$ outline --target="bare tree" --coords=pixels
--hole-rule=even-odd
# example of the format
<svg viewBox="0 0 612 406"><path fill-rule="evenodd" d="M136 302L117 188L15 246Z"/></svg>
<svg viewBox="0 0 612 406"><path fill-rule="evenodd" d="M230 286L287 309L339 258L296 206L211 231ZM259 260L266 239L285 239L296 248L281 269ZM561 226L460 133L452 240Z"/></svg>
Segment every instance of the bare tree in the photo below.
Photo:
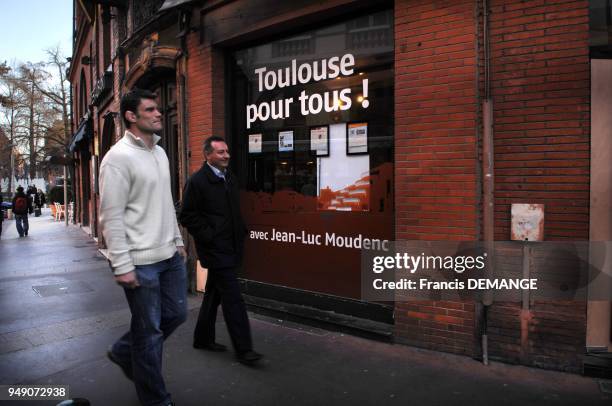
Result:
<svg viewBox="0 0 612 406"><path fill-rule="evenodd" d="M47 62L23 63L16 67L4 63L0 64L0 125L9 140L3 148L10 148L13 156L25 160L25 165L30 178L35 178L44 167L42 163L47 155L67 153L71 136L70 129L70 115L69 84L66 77L67 61L62 55L61 50L57 47L46 50L49 57ZM11 174L15 166L11 165Z"/></svg>
<svg viewBox="0 0 612 406"><path fill-rule="evenodd" d="M44 133L45 127L49 120L53 120L51 108L50 104L46 101L41 89L50 77L49 73L44 70L44 64L28 62L19 66L19 88L25 103L25 113L23 119L18 122L17 129L17 142L25 147L26 155L28 162L29 175L33 180L37 175L37 170L42 157L39 156L39 152L44 145Z"/></svg>
<svg viewBox="0 0 612 406"><path fill-rule="evenodd" d="M67 60L62 54L60 49L57 45L55 48L50 48L46 50L49 57L47 64L47 69L54 71L58 80L58 84L52 84L45 89L40 89L43 93L53 104L53 109L61 115L64 130L63 143L67 152L71 136L70 115L69 83L67 79L66 74L69 64Z"/></svg>
<svg viewBox="0 0 612 406"><path fill-rule="evenodd" d="M15 73L15 69L4 62L0 66L0 127L5 135L8 139L8 143L3 144L3 155L8 154L10 163L8 192L13 191L13 180L12 176L15 171L15 165L20 163L15 161L15 156L21 157L21 154L17 154L15 150L17 146L18 132L18 127L24 116L24 112L25 104L20 89L20 79Z"/></svg>

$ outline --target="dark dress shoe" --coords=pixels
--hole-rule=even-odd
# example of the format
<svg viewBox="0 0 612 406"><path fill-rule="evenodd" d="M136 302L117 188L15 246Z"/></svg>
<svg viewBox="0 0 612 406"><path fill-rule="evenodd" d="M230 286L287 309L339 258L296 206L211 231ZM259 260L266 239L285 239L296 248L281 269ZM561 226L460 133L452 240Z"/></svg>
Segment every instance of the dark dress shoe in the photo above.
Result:
<svg viewBox="0 0 612 406"><path fill-rule="evenodd" d="M108 350L107 352L107 356L109 360L120 367L125 376L129 379L133 381L133 375L132 371L131 366L124 365L115 355L112 351L113 350Z"/></svg>
<svg viewBox="0 0 612 406"><path fill-rule="evenodd" d="M238 361L246 365L252 365L258 361L263 357L263 355L254 351L250 350L252 351L248 351L236 354Z"/></svg>
<svg viewBox="0 0 612 406"><path fill-rule="evenodd" d="M197 349L202 349L215 352L222 352L227 351L227 347L225 345L214 342L207 344L203 344L195 343L194 341L193 347Z"/></svg>

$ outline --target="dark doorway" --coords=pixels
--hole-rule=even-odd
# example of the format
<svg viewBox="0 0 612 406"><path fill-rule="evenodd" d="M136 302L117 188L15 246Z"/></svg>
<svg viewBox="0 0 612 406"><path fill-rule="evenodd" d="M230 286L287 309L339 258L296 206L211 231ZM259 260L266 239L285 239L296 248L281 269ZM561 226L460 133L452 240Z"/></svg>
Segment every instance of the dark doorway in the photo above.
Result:
<svg viewBox="0 0 612 406"><path fill-rule="evenodd" d="M91 180L90 166L91 164L91 153L87 150L81 150L81 184L83 189L82 192L82 202L81 206L82 214L82 220L81 224L84 226L89 226L90 222L89 221L91 193L91 186L90 188Z"/></svg>
<svg viewBox="0 0 612 406"><path fill-rule="evenodd" d="M101 162L105 155L110 149L113 144L115 137L115 125L114 116L116 113L108 112L104 117L103 126L100 149L100 156L99 158Z"/></svg>
<svg viewBox="0 0 612 406"><path fill-rule="evenodd" d="M163 129L159 145L166 151L168 157L170 170L172 195L174 203L179 200L179 191L180 187L179 178L178 128L177 107L176 80L175 70L163 69L145 75L137 82L136 87L150 90L157 94L157 101L159 109L163 116Z"/></svg>

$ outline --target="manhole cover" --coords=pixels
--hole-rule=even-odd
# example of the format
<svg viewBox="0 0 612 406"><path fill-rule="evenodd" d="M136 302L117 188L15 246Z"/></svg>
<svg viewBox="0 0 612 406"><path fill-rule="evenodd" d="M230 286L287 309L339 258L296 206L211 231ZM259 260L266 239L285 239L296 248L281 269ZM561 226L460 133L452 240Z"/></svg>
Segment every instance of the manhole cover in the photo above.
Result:
<svg viewBox="0 0 612 406"><path fill-rule="evenodd" d="M90 292L94 290L87 284L83 282L67 282L65 283L46 285L32 286L34 292L41 297L47 297L68 294Z"/></svg>
<svg viewBox="0 0 612 406"><path fill-rule="evenodd" d="M612 381L607 380L607 381L600 380L599 382L600 386L600 390L604 393L612 393Z"/></svg>

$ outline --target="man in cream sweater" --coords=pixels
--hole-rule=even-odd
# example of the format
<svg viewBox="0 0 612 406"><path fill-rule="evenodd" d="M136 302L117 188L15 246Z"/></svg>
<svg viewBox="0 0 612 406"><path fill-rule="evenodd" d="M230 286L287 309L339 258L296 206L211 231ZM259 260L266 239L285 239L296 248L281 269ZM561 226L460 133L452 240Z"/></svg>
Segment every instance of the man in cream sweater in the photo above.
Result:
<svg viewBox="0 0 612 406"><path fill-rule="evenodd" d="M183 241L178 228L171 192L169 166L167 157L163 149L156 145L160 138L156 133L162 129L161 114L155 101L155 94L145 90L135 89L124 96L121 101L121 114L127 129L124 135L105 156L100 168L100 226L107 245L111 267L117 283L123 287L132 315L131 330L121 337L107 353L110 360L120 366L126 376L134 381L140 402L144 405L172 405L171 396L166 390L161 371L163 341L185 320L187 316L185 254Z"/></svg>

